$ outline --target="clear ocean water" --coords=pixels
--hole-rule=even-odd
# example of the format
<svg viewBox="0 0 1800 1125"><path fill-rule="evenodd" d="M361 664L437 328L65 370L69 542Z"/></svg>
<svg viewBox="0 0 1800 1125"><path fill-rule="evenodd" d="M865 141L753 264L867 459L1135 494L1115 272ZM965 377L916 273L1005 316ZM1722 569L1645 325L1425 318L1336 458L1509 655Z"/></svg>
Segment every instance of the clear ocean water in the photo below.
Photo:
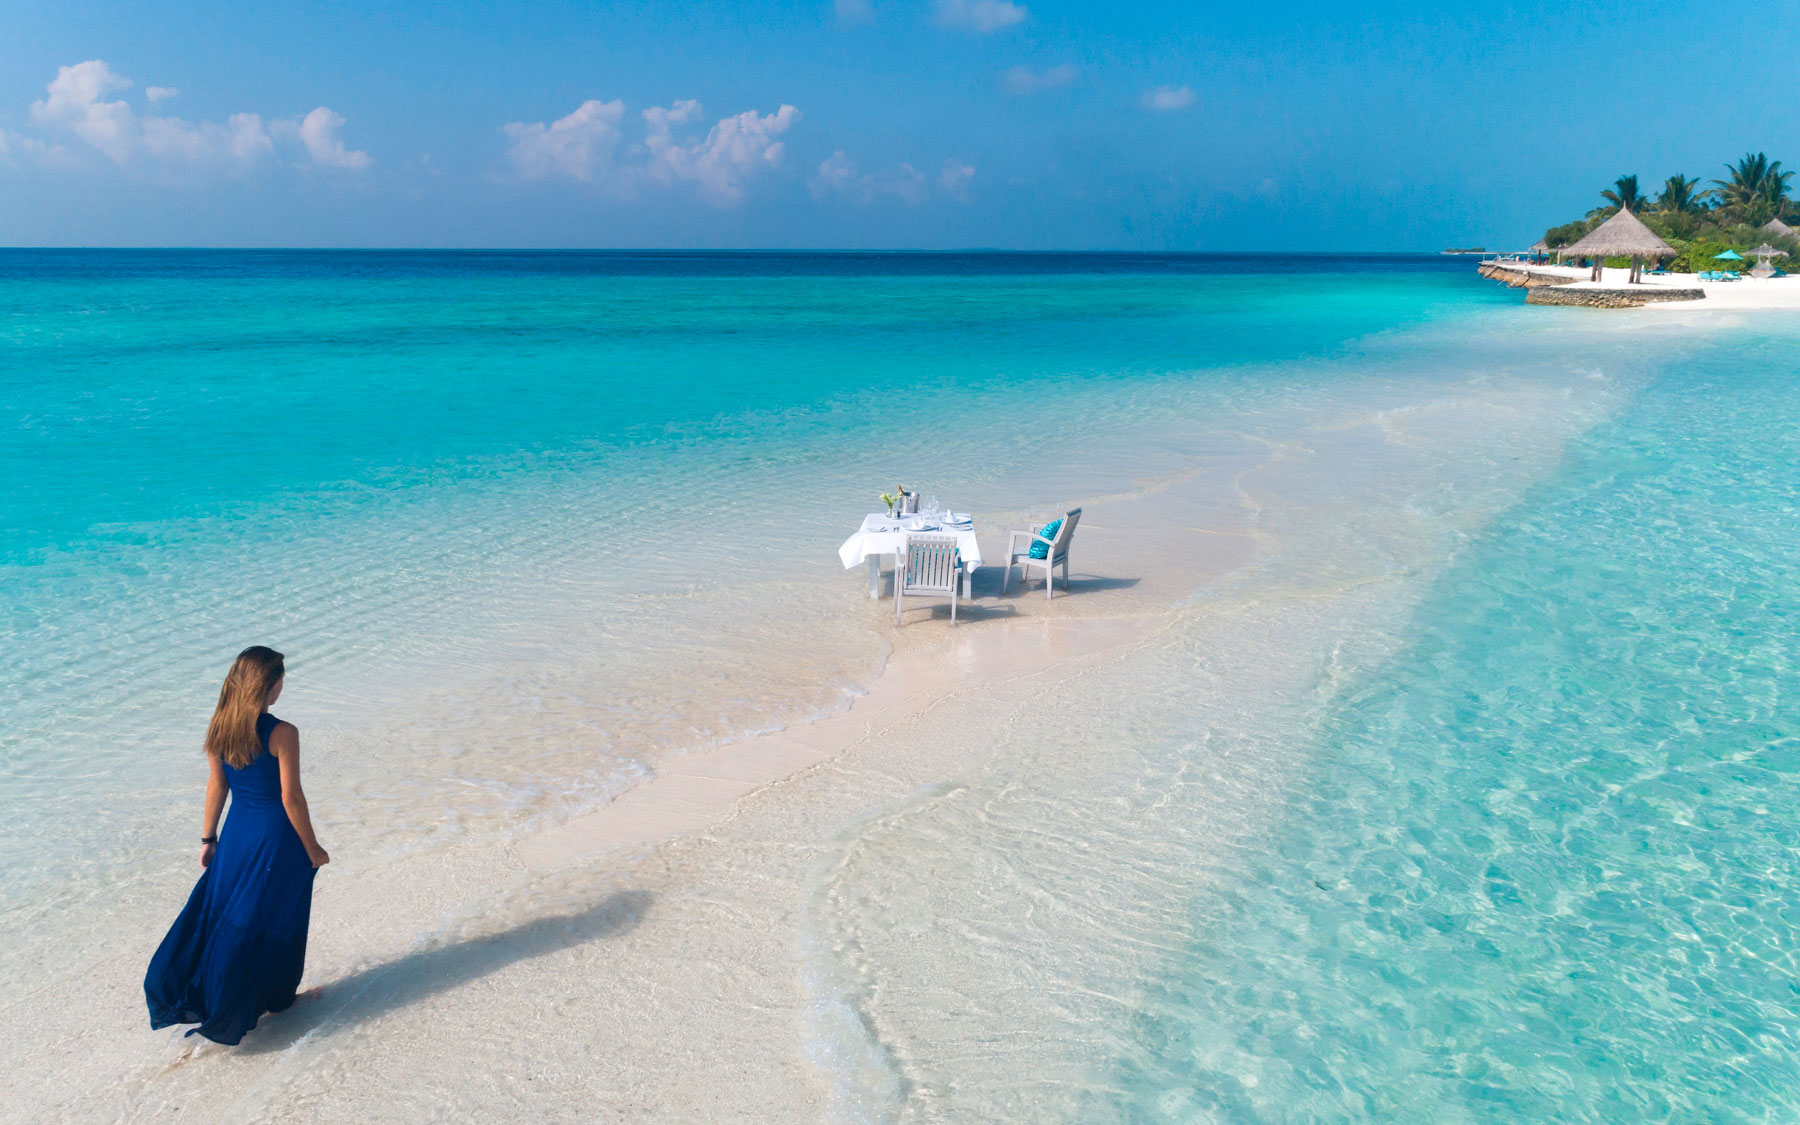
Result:
<svg viewBox="0 0 1800 1125"><path fill-rule="evenodd" d="M1791 785L1800 766L1793 638L1800 452L1792 361L1800 329L1762 321L1638 332L1579 310L1527 310L1456 258L1177 255L569 254L0 251L0 980L49 995L107 957L152 944L186 871L203 767L196 747L220 673L243 644L271 643L291 656L283 713L305 730L314 799L347 876L450 837L509 834L604 802L672 753L840 708L880 669L889 641L833 547L895 480L921 485L1004 522L1177 474L1220 449L1318 439L1321 418L1399 416L1493 378L1567 403L1568 430L1471 433L1452 483L1404 496L1405 530L1342 515L1367 499L1314 480L1270 492L1311 498L1263 517L1303 557L1371 551L1370 572L1408 574L1405 602L1370 616L1371 651L1290 716L1255 783L1193 784L1213 754L1210 672L1180 636L1092 693L1128 769L1020 810L1039 826L1065 815L1123 863L1160 936L1130 968L1133 1000L1090 1038L1081 1116L1133 1120L1749 1120L1792 1116L1799 1070ZM979 1083L968 1058L871 1002L916 1090ZM931 944L888 920L833 920L876 958L886 924L906 949L866 969L878 982L943 971ZM918 817L959 815L945 804L867 826L897 840L888 864L844 876L881 882L931 850ZM966 854L1033 856L995 801L950 838ZM1091 902L1106 871L1045 850L1072 902ZM1075 975L1109 935L1057 936ZM1258 811L1219 830L1217 807L1241 797ZM1544 470L1525 480L1506 451L1531 446ZM1344 527L1308 541L1328 510Z"/></svg>
<svg viewBox="0 0 1800 1125"><path fill-rule="evenodd" d="M1795 380L1795 325L1738 324L1674 365L1648 368L1619 412L1575 442L1564 465L1479 536L1420 605L1394 659L1344 692L1309 745L1271 834L1223 851L1206 876L1213 889L1190 902L1196 937L1152 981L1120 1072L1119 1116L1142 1120L1721 1121L1788 1120L1800 1112L1800 917L1794 789L1800 770L1800 678L1794 593L1800 586L1800 401Z"/></svg>

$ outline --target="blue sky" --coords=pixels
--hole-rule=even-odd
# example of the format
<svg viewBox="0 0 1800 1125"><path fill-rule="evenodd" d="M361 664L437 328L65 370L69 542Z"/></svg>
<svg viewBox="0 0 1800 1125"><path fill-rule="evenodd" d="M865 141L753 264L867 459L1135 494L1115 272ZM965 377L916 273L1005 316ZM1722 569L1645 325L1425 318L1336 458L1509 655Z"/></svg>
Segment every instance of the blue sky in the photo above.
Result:
<svg viewBox="0 0 1800 1125"><path fill-rule="evenodd" d="M1781 67L1763 84L1751 59L1800 58L1800 33L1743 5L1509 3L1076 4L1036 0L743 0L672 3L308 2L46 4L0 1L0 245L567 246L1236 249L1436 249L1449 244L1519 245L1590 206L1618 173L1714 175L1747 149L1800 163L1800 115Z"/></svg>

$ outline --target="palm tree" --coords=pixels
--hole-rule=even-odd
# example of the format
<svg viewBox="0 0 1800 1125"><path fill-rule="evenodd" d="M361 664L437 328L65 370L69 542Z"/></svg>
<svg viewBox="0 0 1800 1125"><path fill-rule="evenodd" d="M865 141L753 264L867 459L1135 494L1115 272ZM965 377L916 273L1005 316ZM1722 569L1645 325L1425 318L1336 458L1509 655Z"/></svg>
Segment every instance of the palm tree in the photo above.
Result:
<svg viewBox="0 0 1800 1125"><path fill-rule="evenodd" d="M1636 212L1645 209L1646 199L1639 193L1638 176L1634 175L1622 175L1616 179L1614 189L1602 190L1601 195L1610 206L1606 210L1615 211L1624 209Z"/></svg>
<svg viewBox="0 0 1800 1125"><path fill-rule="evenodd" d="M1674 215L1691 215L1701 213L1705 208L1705 200L1711 195L1711 191L1698 191L1699 182L1680 173L1667 178L1662 191L1656 201L1658 212Z"/></svg>
<svg viewBox="0 0 1800 1125"><path fill-rule="evenodd" d="M1782 171L1780 161L1770 161L1763 152L1747 154L1734 165L1727 165L1728 179L1713 181L1722 206L1737 221L1755 225L1763 223L1783 211L1788 203L1788 182L1795 173Z"/></svg>

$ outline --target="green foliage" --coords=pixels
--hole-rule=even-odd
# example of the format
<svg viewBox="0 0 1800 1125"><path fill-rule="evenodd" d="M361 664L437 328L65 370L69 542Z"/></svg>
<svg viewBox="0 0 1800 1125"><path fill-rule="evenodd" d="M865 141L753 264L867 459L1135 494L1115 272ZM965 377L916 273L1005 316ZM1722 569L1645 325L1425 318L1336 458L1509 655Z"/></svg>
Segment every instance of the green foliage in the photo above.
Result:
<svg viewBox="0 0 1800 1125"><path fill-rule="evenodd" d="M1546 232L1544 238L1546 245L1553 249L1571 244L1588 234L1603 221L1601 217L1591 216L1550 229Z"/></svg>
<svg viewBox="0 0 1800 1125"><path fill-rule="evenodd" d="M1696 236L1712 224L1713 217L1710 211L1703 210L1688 212L1656 212L1642 217L1646 225L1666 241L1672 242L1676 239L1688 239Z"/></svg>
<svg viewBox="0 0 1800 1125"><path fill-rule="evenodd" d="M1667 178L1662 191L1656 201L1656 212L1674 216L1698 216L1706 210L1706 200L1711 193L1700 190L1698 181L1681 174L1676 174Z"/></svg>
<svg viewBox="0 0 1800 1125"><path fill-rule="evenodd" d="M1672 272L1691 273L1728 268L1733 264L1715 261L1714 256L1728 249L1736 249L1741 255L1747 247L1729 245L1725 240L1715 235L1693 239L1677 249L1681 251L1668 267Z"/></svg>
<svg viewBox="0 0 1800 1125"><path fill-rule="evenodd" d="M1702 190L1697 179L1678 174L1668 177L1654 202L1640 194L1637 175L1619 176L1612 187L1600 193L1606 205L1589 212L1585 217L1545 231L1545 244L1554 249L1575 243L1624 206L1631 208L1648 227L1679 253L1668 268L1680 273L1728 267L1712 257L1729 248L1749 258L1749 251L1764 241L1789 252L1800 263L1800 241L1771 234L1759 228L1773 217L1800 219L1800 203L1789 197L1789 182L1796 175L1758 151L1726 166L1727 178L1712 181L1715 187ZM1628 264L1625 259L1607 259L1607 266Z"/></svg>
<svg viewBox="0 0 1800 1125"><path fill-rule="evenodd" d="M1639 212L1647 209L1647 202L1639 191L1638 178L1635 174L1620 175L1615 181L1613 189L1603 190L1600 194L1607 203L1609 211L1615 213L1621 208Z"/></svg>
<svg viewBox="0 0 1800 1125"><path fill-rule="evenodd" d="M1735 165L1727 165L1728 178L1713 181L1720 208L1731 220L1754 226L1760 225L1784 213L1789 208L1788 183L1795 173L1782 171L1781 161L1770 161L1763 152L1745 154Z"/></svg>

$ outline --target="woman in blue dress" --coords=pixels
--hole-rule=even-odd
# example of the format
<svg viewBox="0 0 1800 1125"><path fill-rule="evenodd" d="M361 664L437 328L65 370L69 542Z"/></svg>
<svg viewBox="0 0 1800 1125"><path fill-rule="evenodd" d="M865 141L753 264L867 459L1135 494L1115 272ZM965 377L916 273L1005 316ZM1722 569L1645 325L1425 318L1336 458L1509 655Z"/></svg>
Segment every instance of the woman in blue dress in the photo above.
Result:
<svg viewBox="0 0 1800 1125"><path fill-rule="evenodd" d="M242 651L226 678L204 742L211 769L204 800L201 877L150 964L144 983L152 1027L197 1023L190 1031L222 1044L237 1044L265 1012L283 1010L293 1004L303 970L314 874L330 858L316 840L300 781L298 731L267 712L282 692L284 673L283 655L262 645ZM218 827L229 792L230 816Z"/></svg>

